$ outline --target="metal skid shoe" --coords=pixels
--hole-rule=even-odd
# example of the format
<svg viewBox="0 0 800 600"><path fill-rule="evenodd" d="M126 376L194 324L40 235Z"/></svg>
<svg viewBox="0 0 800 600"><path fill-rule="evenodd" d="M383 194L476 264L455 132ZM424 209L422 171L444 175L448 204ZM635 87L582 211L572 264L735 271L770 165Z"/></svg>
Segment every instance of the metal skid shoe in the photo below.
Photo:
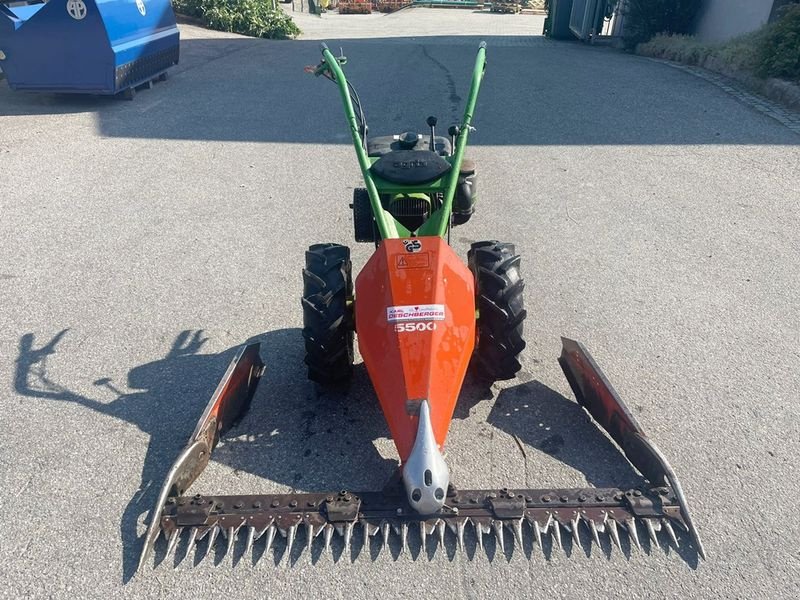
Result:
<svg viewBox="0 0 800 600"><path fill-rule="evenodd" d="M484 535L494 535L497 550L504 553L529 543L561 549L571 540L572 546L600 545L603 536L621 550L626 536L631 547L642 548L642 538L648 536L651 547L662 543L675 548L686 542L704 559L706 554L690 515L682 489L670 465L642 430L587 351L580 343L565 338L559 361L579 403L614 440L632 465L646 478L647 484L634 489L615 488L458 490L446 483L447 471L434 474L430 484L448 489L440 506L423 515L426 507L414 502L408 485L424 485L400 473L383 491L242 495L186 495L187 489L203 470L222 433L246 411L263 370L258 343L245 346L235 357L204 412L191 439L170 470L152 514L138 568L142 571L161 532L167 540L166 558L175 553L181 539L187 539L187 552L192 552L199 541L206 539L204 556L211 554L215 544L222 544L229 554L239 538L244 540L246 555L250 555L256 544L264 544L264 555L280 540L289 562L294 548L302 544L310 551L315 541L329 551L335 535L343 539L344 556L368 552L374 543L381 548L394 543L403 553L409 550L411 536L425 555L453 543L464 551L467 539L475 541L468 553L484 552Z"/></svg>

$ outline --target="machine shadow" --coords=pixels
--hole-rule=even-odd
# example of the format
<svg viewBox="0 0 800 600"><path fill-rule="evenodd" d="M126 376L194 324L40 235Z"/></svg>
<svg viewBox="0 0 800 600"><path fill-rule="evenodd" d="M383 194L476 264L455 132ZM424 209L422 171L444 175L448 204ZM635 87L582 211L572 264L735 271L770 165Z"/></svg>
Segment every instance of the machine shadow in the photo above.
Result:
<svg viewBox="0 0 800 600"><path fill-rule="evenodd" d="M423 131L425 115L437 115L443 125L460 120L467 94L478 40L487 41L491 62L482 86L475 118L476 134L470 137L471 145L590 145L797 144L796 136L790 131L743 128L723 110L710 110L690 97L695 82L689 74L647 60L576 43L551 41L534 35L520 43L508 42L517 38L464 36L328 40L332 48L342 48L348 58L346 73L359 92L373 134L379 135L416 127ZM0 116L93 113L100 135L114 138L222 141L303 144L350 144L338 92L332 84L303 72L303 67L320 62L319 40L282 41L210 36L206 38L191 38L181 41L181 63L170 71L170 80L138 95L132 103L105 97L78 97L14 92L0 84ZM411 93L401 93L375 74L376 61ZM631 92L638 98L635 119L623 106ZM563 68L552 69L553 60L560 61ZM736 100L722 96L717 102L723 103Z"/></svg>
<svg viewBox="0 0 800 600"><path fill-rule="evenodd" d="M302 359L303 347L300 329L283 329L263 334L247 341L261 343L261 355L267 367L249 412L225 437L212 455L212 461L229 467L231 478L246 472L274 483L251 493L267 492L275 489L305 491L352 489L378 489L394 472L395 460L381 458L372 441L389 435L364 368L357 368L349 391L323 395L307 382ZM46 362L56 354L58 344L68 332L66 328L38 347L33 333L26 333L20 338L14 385L16 392L27 397L76 404L134 425L149 436L138 489L125 508L119 525L123 549L122 579L127 582L135 573L142 541L137 532L145 514L151 510L169 468L188 439L238 346L213 354L199 354L206 341L203 331L182 331L163 358L130 369L125 387L135 391L125 392L107 376L96 379L93 384L118 396L110 401L100 401L72 391L49 377ZM223 489L204 488L202 474L192 489L209 493L225 493Z"/></svg>
<svg viewBox="0 0 800 600"><path fill-rule="evenodd" d="M596 487L610 487L631 488L643 484L645 480L631 465L616 445L577 402L569 399L538 381L531 381L501 390L488 417L490 424L514 437L522 443L538 450L573 468L585 476L588 483ZM550 487L557 486L555 482L539 482Z"/></svg>

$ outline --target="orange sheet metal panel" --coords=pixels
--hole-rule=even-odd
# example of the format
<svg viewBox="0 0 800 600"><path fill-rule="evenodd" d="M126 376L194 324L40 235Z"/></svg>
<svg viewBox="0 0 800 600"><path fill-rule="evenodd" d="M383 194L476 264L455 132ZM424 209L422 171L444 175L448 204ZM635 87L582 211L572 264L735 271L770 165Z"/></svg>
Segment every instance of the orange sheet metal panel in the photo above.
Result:
<svg viewBox="0 0 800 600"><path fill-rule="evenodd" d="M437 443L443 447L455 405L475 343L475 314L474 277L468 268L448 245L439 237L384 240L356 279L356 326L359 348L386 418L401 459L405 460L411 452L417 429L416 409L420 400L428 399L431 410L431 418Z"/></svg>

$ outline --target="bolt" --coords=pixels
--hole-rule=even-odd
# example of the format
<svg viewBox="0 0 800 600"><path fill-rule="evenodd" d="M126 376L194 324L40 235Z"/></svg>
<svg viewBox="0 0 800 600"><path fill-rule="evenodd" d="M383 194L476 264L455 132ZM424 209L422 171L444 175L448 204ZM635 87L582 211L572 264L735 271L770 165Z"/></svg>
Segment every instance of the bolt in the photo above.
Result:
<svg viewBox="0 0 800 600"><path fill-rule="evenodd" d="M487 496L487 498L492 499L494 499L498 496L494 493L489 493Z"/></svg>
<svg viewBox="0 0 800 600"><path fill-rule="evenodd" d="M587 500L587 496L586 496L582 494L578 496L579 503L580 502L584 502Z"/></svg>
<svg viewBox="0 0 800 600"><path fill-rule="evenodd" d="M552 500L551 496L547 495L543 496L542 496L541 500L546 503L552 502L550 501Z"/></svg>
<svg viewBox="0 0 800 600"><path fill-rule="evenodd" d="M478 501L477 498L473 497L470 497L469 500L469 502L473 504L477 504Z"/></svg>
<svg viewBox="0 0 800 600"><path fill-rule="evenodd" d="M639 490L635 490L634 492L634 496L639 497L643 496L642 495L642 492Z"/></svg>
<svg viewBox="0 0 800 600"><path fill-rule="evenodd" d="M334 497L332 496L327 496L326 499L326 501L330 503L334 501Z"/></svg>
<svg viewBox="0 0 800 600"><path fill-rule="evenodd" d="M312 508L316 506L316 502L312 500L307 502L307 506Z"/></svg>
<svg viewBox="0 0 800 600"><path fill-rule="evenodd" d="M397 508L396 510L396 514L398 515L402 515L403 513L403 509L401 508Z"/></svg>
<svg viewBox="0 0 800 600"><path fill-rule="evenodd" d="M602 502L605 501L605 496L603 495L598 494L597 496L596 494L596 499L598 502Z"/></svg>
<svg viewBox="0 0 800 600"><path fill-rule="evenodd" d="M290 507L293 508L297 507L298 503L296 500L291 500L289 504Z"/></svg>
<svg viewBox="0 0 800 600"><path fill-rule="evenodd" d="M618 493L614 495L614 500L617 501L622 501L624 496L622 493Z"/></svg>
<svg viewBox="0 0 800 600"><path fill-rule="evenodd" d="M243 507L243 503L240 501L238 501L233 505L235 509L240 509Z"/></svg>
<svg viewBox="0 0 800 600"><path fill-rule="evenodd" d="M173 498L168 498L167 500L167 504L170 505L174 505L175 503L175 499Z"/></svg>
<svg viewBox="0 0 800 600"><path fill-rule="evenodd" d="M195 499L199 499L203 496L199 493L198 493L195 495Z"/></svg>
<svg viewBox="0 0 800 600"><path fill-rule="evenodd" d="M274 508L278 507L280 504L279 500L276 499L271 502L271 507Z"/></svg>
<svg viewBox="0 0 800 600"><path fill-rule="evenodd" d="M182 506L186 504L186 500L182 498L178 501L178 505Z"/></svg>
<svg viewBox="0 0 800 600"><path fill-rule="evenodd" d="M533 502L533 498L529 496L525 496L525 500L528 504L529 503Z"/></svg>
<svg viewBox="0 0 800 600"><path fill-rule="evenodd" d="M561 496L560 499L561 502L566 502L570 499L568 497L564 495L565 496Z"/></svg>
<svg viewBox="0 0 800 600"><path fill-rule="evenodd" d="M195 504L199 506L202 506L204 503L205 505L205 500L201 498L199 498L195 500Z"/></svg>
<svg viewBox="0 0 800 600"><path fill-rule="evenodd" d="M344 499L346 502L350 502L352 498L350 494L346 494L344 497Z"/></svg>
<svg viewBox="0 0 800 600"><path fill-rule="evenodd" d="M253 508L258 509L260 509L262 505L260 501L257 501L253 503Z"/></svg>

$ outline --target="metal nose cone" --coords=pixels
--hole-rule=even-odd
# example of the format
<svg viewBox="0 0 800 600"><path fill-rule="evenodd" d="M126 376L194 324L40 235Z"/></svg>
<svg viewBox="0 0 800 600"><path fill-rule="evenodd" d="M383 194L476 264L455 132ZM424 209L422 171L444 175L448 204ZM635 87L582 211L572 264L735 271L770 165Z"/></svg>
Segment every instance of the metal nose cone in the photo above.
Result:
<svg viewBox="0 0 800 600"><path fill-rule="evenodd" d="M444 503L449 482L449 470L437 446L430 417L430 409L428 401L424 399L420 406L418 430L413 448L403 468L403 479L410 505L420 514L432 514L440 510Z"/></svg>

